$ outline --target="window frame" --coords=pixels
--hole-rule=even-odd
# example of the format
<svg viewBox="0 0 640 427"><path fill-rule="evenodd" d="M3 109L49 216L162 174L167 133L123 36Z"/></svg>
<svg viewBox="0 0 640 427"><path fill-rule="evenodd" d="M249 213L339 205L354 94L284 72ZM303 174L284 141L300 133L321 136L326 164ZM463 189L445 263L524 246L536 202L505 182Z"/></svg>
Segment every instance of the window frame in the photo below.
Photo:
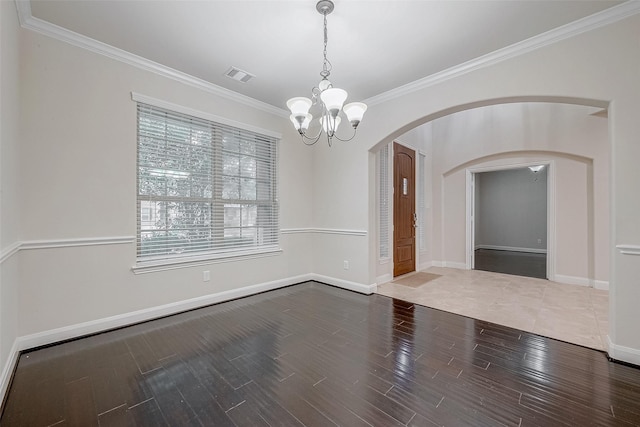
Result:
<svg viewBox="0 0 640 427"><path fill-rule="evenodd" d="M132 92L131 96L136 106L136 262L132 269L136 273L184 267L276 255L282 252L280 242L278 184L279 156L278 147L281 135L275 132L248 125L175 104ZM258 244L223 247L224 243L213 239L209 242L212 246L207 250L170 254L142 255L142 211L147 207L141 207L144 201L154 199L158 202L168 204L170 199L177 202L180 208L185 209L178 203L190 203L192 198L183 196L157 195L150 196L141 194L140 187L140 129L138 108L140 104L160 110L164 110L169 114L178 114L209 122L212 136L215 132L238 132L242 135L247 131L255 135L256 140L262 138L269 143L269 157L268 178L261 178L257 176L253 179L256 190L255 198L244 199L239 194L237 199L225 199L221 193L217 194L223 176L222 151L223 153L222 137L211 142L211 168L209 178L218 188L212 190L210 197L204 197L204 203L208 203L211 209L209 231L225 232L224 211L229 204L239 204L245 206L254 206L257 217L260 205L269 209L267 229L269 233L267 245ZM258 195L258 182L262 179L269 194L268 199L261 199ZM240 230L259 229L259 226L244 226L240 225ZM237 155L239 159L243 156L251 158L239 150ZM215 220L222 221L223 225L218 227L214 226ZM218 215L222 212L222 217L214 217L214 210L218 210ZM253 160L258 163L259 157L255 153ZM236 177L242 177L242 172L239 168ZM227 155L235 155L227 151ZM202 195L195 199L203 199ZM259 148L257 144L254 149Z"/></svg>

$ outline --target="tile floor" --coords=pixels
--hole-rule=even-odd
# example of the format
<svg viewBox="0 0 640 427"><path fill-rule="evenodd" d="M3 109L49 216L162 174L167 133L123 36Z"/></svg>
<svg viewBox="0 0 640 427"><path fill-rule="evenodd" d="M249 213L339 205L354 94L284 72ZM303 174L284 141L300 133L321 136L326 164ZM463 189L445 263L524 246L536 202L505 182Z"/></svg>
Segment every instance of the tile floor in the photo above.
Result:
<svg viewBox="0 0 640 427"><path fill-rule="evenodd" d="M535 333L544 336L600 350L608 350L608 292L587 287L563 284L540 279L473 270L432 267L424 271L442 276L416 288L400 285L390 282L378 286L378 293L422 305Z"/></svg>

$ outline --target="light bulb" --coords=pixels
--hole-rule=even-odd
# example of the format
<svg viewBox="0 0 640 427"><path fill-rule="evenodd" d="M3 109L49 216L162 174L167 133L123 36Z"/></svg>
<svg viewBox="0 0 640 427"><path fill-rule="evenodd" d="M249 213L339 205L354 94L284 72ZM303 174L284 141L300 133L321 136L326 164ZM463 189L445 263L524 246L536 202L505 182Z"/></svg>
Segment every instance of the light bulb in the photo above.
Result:
<svg viewBox="0 0 640 427"><path fill-rule="evenodd" d="M334 134L341 122L341 117L339 116L333 117L328 115L324 115L321 120L322 127L325 132L326 133L331 136Z"/></svg>

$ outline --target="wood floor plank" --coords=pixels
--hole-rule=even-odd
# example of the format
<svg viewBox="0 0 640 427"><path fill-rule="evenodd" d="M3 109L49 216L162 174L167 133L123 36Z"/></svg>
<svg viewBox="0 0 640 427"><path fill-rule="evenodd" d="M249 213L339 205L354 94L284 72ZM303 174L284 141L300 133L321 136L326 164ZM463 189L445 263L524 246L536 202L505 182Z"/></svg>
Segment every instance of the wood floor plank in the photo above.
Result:
<svg viewBox="0 0 640 427"><path fill-rule="evenodd" d="M476 426L564 426L587 425L618 426L640 425L640 369L610 362L602 352L378 295L365 296L314 282L306 283L203 308L21 354L0 420L2 427L68 425L133 426L191 425L242 426L431 426L435 425Z"/></svg>
<svg viewBox="0 0 640 427"><path fill-rule="evenodd" d="M80 426L94 426L98 425L98 417L95 409L95 405L91 388L91 383L89 377L86 377L66 384L64 393L65 397L65 422L67 425Z"/></svg>
<svg viewBox="0 0 640 427"><path fill-rule="evenodd" d="M126 405L122 405L106 412L102 413L98 416L99 426L102 427L124 427L135 426L135 422L133 418Z"/></svg>
<svg viewBox="0 0 640 427"><path fill-rule="evenodd" d="M119 378L115 367L110 364L95 367L93 372L89 377L92 391L95 401L96 412L100 414L121 406L126 404L126 398L123 389L123 385Z"/></svg>
<svg viewBox="0 0 640 427"><path fill-rule="evenodd" d="M151 398L128 409L128 410L133 420L134 425L139 426L147 426L152 427L169 426L162 413L155 399Z"/></svg>

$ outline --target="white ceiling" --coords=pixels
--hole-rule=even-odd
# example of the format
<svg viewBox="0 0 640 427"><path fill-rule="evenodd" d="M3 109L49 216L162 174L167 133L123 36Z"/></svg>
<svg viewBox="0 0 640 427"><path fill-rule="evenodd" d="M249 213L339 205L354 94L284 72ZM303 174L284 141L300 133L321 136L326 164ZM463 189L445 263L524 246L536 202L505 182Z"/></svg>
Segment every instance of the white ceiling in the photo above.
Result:
<svg viewBox="0 0 640 427"><path fill-rule="evenodd" d="M294 96L309 96L311 88L319 82L322 63L322 17L315 9L315 0L249 1L130 0L108 1L31 0L32 16L203 80L283 109L287 99ZM486 1L482 0L412 1L335 0L335 11L328 16L328 58L333 63L332 83L349 91L349 101L365 100L591 15L622 3L617 1L577 0ZM223 75L232 65L257 76L245 85Z"/></svg>

